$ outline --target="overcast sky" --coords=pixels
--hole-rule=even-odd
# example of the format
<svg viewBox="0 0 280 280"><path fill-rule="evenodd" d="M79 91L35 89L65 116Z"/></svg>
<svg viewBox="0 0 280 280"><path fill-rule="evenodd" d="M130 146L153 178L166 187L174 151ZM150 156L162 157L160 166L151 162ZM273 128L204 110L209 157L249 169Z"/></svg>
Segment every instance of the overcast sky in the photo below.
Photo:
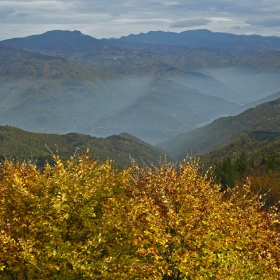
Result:
<svg viewBox="0 0 280 280"><path fill-rule="evenodd" d="M125 35L158 30L177 32L196 29L208 29L212 31L240 34L257 34L267 36L280 36L280 0L180 0L176 1L168 0L105 0L101 1L89 0L0 0L0 40L17 37L22 37L35 34L40 34L50 30L79 30L83 33L98 38L108 38L113 37L118 38Z"/></svg>

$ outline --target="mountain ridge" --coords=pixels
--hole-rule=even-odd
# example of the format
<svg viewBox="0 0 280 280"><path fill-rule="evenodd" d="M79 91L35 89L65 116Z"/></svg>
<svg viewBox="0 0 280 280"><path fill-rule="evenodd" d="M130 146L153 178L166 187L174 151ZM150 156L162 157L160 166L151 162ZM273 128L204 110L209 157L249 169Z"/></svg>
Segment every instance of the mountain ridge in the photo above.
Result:
<svg viewBox="0 0 280 280"><path fill-rule="evenodd" d="M171 45L184 46L192 48L214 48L225 49L243 51L263 49L274 50L280 50L280 38L275 36L268 36L266 37L258 35L237 35L228 33L214 32L210 31L206 29L200 29L196 30L190 30L184 31L180 33L159 31L151 31L147 33L142 33L135 35L133 34L126 36L121 37L119 40L127 41L128 42L147 43L151 44L154 43L166 45ZM249 37L251 41L248 40Z"/></svg>
<svg viewBox="0 0 280 280"><path fill-rule="evenodd" d="M259 131L280 132L280 99L276 99L276 100L261 104L255 108L251 108L236 116L225 117L216 119L210 124L192 131L184 133L165 142L157 144L156 146L162 149L168 154L178 159L183 159L186 155L191 153L204 155L222 147L239 137L243 133L247 133L251 131Z"/></svg>
<svg viewBox="0 0 280 280"><path fill-rule="evenodd" d="M52 154L58 154L62 159L66 160L75 154L81 154L89 150L90 154L101 163L111 159L117 167L122 167L131 165L131 160L133 159L140 164L144 161L148 164L149 162L158 163L161 157L166 157L161 151L145 142L140 140L135 137L131 138L126 135L113 135L106 138L99 138L77 133L70 133L61 135L55 134L37 133L25 131L16 127L6 126L0 126L0 159L11 158L22 161L35 160L41 168L46 161L52 162Z"/></svg>

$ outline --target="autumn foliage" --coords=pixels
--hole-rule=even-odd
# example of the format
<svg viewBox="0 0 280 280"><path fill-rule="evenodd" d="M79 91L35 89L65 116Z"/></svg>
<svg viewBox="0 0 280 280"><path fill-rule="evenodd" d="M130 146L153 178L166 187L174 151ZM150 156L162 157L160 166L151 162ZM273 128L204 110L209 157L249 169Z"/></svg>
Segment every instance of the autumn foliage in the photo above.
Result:
<svg viewBox="0 0 280 280"><path fill-rule="evenodd" d="M46 165L44 171L40 172L33 163L25 163L5 162L2 167L2 177L0 183L0 279L159 279L279 279L280 270L279 223L279 215L276 208L265 212L257 195L252 194L248 186L221 192L219 185L215 185L207 176L199 175L197 162L184 163L176 167L171 164L164 163L157 167L140 167L136 165L119 172L114 171L110 162L98 164L85 155L77 159L73 158L64 165L58 157L54 156L55 166Z"/></svg>

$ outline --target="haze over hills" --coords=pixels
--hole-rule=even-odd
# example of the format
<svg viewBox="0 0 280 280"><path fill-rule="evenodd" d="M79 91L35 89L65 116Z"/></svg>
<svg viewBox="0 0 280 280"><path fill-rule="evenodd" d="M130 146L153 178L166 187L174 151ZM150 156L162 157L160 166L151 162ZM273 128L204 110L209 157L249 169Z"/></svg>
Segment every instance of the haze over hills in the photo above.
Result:
<svg viewBox="0 0 280 280"><path fill-rule="evenodd" d="M253 108L263 103L264 103L268 102L273 101L280 98L280 91L278 92L277 92L264 98L262 98L251 103L249 103L245 105L240 108L241 111L244 111L250 108Z"/></svg>
<svg viewBox="0 0 280 280"><path fill-rule="evenodd" d="M203 155L220 148L230 143L245 133L258 131L272 133L280 132L280 99L259 105L255 108L251 108L236 116L225 117L217 119L210 124L190 132L185 133L157 145L160 148L177 159L181 159L185 158L187 154L193 154L197 153Z"/></svg>
<svg viewBox="0 0 280 280"><path fill-rule="evenodd" d="M187 87L181 84L176 83L170 79L165 80L161 79L157 79L133 101L123 108L111 114L102 117L94 122L93 127L99 127L100 133L108 131L114 131L114 128L121 129L139 137L143 137L152 143L161 139L167 139L173 135L179 134L195 128L199 124L204 123L217 116L217 111L221 115L226 115L235 112L239 107L235 104L224 99L208 95L202 94L196 90Z"/></svg>
<svg viewBox="0 0 280 280"><path fill-rule="evenodd" d="M154 32L113 39L105 39L99 40L83 34L78 31L61 31L57 30L24 38L11 39L0 42L0 76L1 89L0 116L2 125L8 124L32 131L54 133L66 133L72 131L99 136L107 136L125 131L153 144L163 141L183 132L194 129L221 116L234 115L242 110L241 106L269 96L280 90L279 72L280 68L280 42L278 37L244 36L211 32L205 30L189 31L178 34L167 32ZM174 39L170 45L170 36ZM148 36L155 41L147 40Z"/></svg>
<svg viewBox="0 0 280 280"><path fill-rule="evenodd" d="M1 96L0 111L1 123L20 127L27 130L42 132L65 133L71 131L87 132L89 128L83 129L85 120L92 119L112 110L111 106L115 109L123 106L124 102L129 102L130 96L137 93L137 88L133 91L135 83L131 84L128 79L116 74L111 75L64 58L44 55L37 53L22 50L0 45L0 68Z"/></svg>

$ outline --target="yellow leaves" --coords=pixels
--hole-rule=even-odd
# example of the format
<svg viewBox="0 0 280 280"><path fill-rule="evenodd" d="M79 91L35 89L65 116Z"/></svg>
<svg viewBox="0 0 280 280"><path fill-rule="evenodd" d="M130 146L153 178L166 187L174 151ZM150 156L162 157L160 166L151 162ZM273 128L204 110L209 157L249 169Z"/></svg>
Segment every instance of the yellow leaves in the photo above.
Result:
<svg viewBox="0 0 280 280"><path fill-rule="evenodd" d="M179 272L181 278L200 279L246 279L247 275L252 275L252 279L259 279L253 275L269 275L270 279L277 276L279 271L279 243L280 237L277 231L279 220L278 212L270 213L262 211L259 203L247 187L237 189L225 194L221 193L218 185L213 185L197 173L197 163L185 163L176 168L170 164L164 164L160 167L142 168L135 166L118 173L113 170L110 162L99 165L89 160L87 156L70 160L64 166L59 158L55 157L55 166L47 166L43 173L37 172L33 165L5 163L4 177L0 184L0 232L0 276L5 275L6 266L13 275L22 275L27 270L30 279L50 279L60 275L62 279L162 279L166 277L177 277Z"/></svg>
<svg viewBox="0 0 280 280"><path fill-rule="evenodd" d="M7 267L4 265L0 265L0 271L5 271L3 270Z"/></svg>
<svg viewBox="0 0 280 280"><path fill-rule="evenodd" d="M175 173L165 171L161 168L159 174L156 168L154 173L156 184L151 184L149 180L154 180L149 169L146 175L137 176L142 182L134 181L135 185L140 187L141 192L135 192L136 201L140 201L146 208L149 214L146 218L148 229L153 229L152 236L150 230L144 230L143 239L138 244L142 242L145 246L153 246L157 244L156 250L165 257L170 245L172 249L168 255L168 262L177 261L180 250L186 247L188 254L180 252L180 263L187 262L187 266L178 266L187 275L191 275L197 266L206 267L195 275L196 279L200 272L202 278L217 274L222 275L219 279L224 279L229 264L235 263L235 276L244 275L250 270L245 268L243 262L248 256L257 256L256 252L249 249L255 250L256 246L251 245L258 243L261 248L261 235L255 233L266 229L261 227L258 203L247 187L241 190L242 196L237 193L228 201L224 201L218 187L213 188L199 177L194 168L190 169L181 165L180 173L176 175L176 183L169 178L167 174ZM199 259L194 263L188 256L195 256ZM258 271L254 265L249 269ZM164 176L164 180L160 180L157 176ZM169 231L173 237L167 238ZM252 258L251 266L255 257L249 257ZM262 220L265 224L268 220ZM270 223L273 224L273 218ZM141 223L142 227L146 225ZM263 235L267 236L268 232Z"/></svg>

